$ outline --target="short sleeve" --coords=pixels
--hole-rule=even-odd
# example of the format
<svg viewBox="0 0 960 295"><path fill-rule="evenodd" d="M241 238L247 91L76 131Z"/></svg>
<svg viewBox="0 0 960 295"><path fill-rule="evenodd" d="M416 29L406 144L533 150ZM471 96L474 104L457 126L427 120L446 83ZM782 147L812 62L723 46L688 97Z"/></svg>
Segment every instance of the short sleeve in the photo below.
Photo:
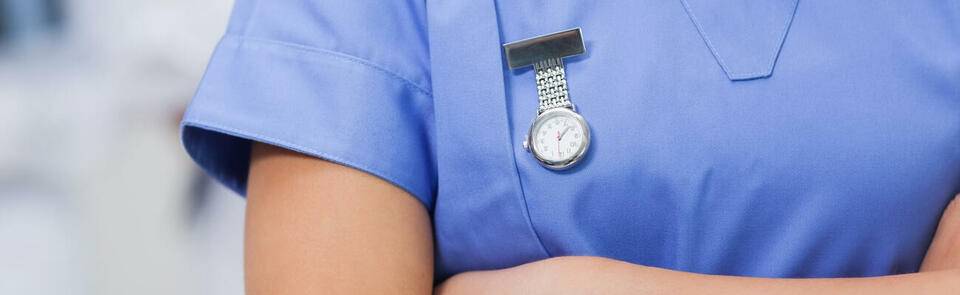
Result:
<svg viewBox="0 0 960 295"><path fill-rule="evenodd" d="M428 45L426 36L424 4L420 1L383 0L379 1L237 0L227 32L216 48L201 82L181 124L181 138L188 153L205 172L241 195L245 195L251 141L263 142L321 158L361 170L386 180L411 193L431 211L436 189L436 163L433 150L433 103L430 90Z"/></svg>

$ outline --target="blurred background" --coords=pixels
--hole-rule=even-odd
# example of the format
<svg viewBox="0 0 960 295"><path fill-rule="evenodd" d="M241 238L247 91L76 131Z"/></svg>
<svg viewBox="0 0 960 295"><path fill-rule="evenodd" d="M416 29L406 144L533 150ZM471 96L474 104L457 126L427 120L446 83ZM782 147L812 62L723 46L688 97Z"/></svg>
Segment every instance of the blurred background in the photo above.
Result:
<svg viewBox="0 0 960 295"><path fill-rule="evenodd" d="M226 26L232 0L0 0L0 294L242 294L242 237L244 201L202 175L185 154L178 139L178 122L202 75L206 62Z"/></svg>

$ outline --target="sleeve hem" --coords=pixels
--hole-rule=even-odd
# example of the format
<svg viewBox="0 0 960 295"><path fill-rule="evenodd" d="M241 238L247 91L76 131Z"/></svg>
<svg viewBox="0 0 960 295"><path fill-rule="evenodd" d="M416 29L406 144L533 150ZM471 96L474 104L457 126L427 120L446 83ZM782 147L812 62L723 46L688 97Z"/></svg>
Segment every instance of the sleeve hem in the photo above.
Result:
<svg viewBox="0 0 960 295"><path fill-rule="evenodd" d="M394 179L381 171L367 167L356 162L326 153L301 145L273 137L248 131L244 131L216 124L194 119L185 119L181 124L181 135L186 128L196 128L219 133L248 141L256 141L276 146L312 156L355 169L370 174L386 181L404 190L424 205L428 212L432 211L433 204L427 200L433 200L428 196L419 196L412 188L404 186L398 180ZM184 146L190 156L196 161L200 160L189 146ZM232 187L236 192L245 196L246 192L246 187ZM188 141L183 140L184 144ZM206 167L204 164L199 166Z"/></svg>

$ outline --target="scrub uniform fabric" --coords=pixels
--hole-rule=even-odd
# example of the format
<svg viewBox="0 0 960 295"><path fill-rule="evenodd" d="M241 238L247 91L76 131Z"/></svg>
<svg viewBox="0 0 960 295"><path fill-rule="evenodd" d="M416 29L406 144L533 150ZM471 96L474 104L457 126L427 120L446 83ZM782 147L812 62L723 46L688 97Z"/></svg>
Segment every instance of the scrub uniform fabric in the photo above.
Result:
<svg viewBox="0 0 960 295"><path fill-rule="evenodd" d="M399 186L418 198L431 214L435 231L437 280L465 271L510 267L554 256L592 254L645 265L699 273L769 277L854 277L916 272L947 202L960 190L960 1L562 1L237 1L227 33L217 48L181 126L185 149L206 172L242 195L245 190L250 141L265 142L359 169ZM571 98L590 125L593 139L586 157L570 171L547 171L521 147L538 105L534 76L530 69L507 70L500 44L581 26L588 53L565 60Z"/></svg>

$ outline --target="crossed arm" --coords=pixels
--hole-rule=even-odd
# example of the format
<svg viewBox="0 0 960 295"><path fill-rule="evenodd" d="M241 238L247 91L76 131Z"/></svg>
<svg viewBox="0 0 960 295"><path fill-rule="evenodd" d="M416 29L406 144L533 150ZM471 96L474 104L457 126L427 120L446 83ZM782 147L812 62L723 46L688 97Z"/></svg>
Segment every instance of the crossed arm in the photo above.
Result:
<svg viewBox="0 0 960 295"><path fill-rule="evenodd" d="M919 273L863 278L799 279L774 279L696 274L642 266L609 259L594 257L559 257L531 263L504 270L469 272L455 276L439 286L438 294L676 294L873 294L881 295L888 294L960 294L960 200L954 199L946 210Z"/></svg>
<svg viewBox="0 0 960 295"><path fill-rule="evenodd" d="M469 272L456 275L433 289L433 241L428 213L413 196L383 180L354 169L268 145L254 143L249 177L245 247L246 290L248 294L431 294L633 294L960 294L960 201L953 201L942 217L933 243L929 249L920 273L866 278L808 279L770 279L696 274L642 266L600 257L557 257L502 270Z"/></svg>

